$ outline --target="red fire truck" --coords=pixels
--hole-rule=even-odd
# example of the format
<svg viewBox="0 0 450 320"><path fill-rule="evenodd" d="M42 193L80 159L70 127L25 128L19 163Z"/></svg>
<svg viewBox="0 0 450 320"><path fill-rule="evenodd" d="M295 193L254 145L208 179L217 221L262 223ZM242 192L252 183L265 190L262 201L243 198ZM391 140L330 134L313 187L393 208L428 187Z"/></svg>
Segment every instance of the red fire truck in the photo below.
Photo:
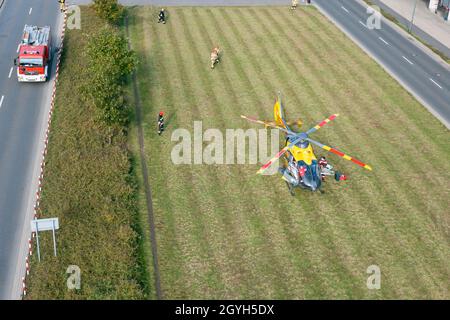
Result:
<svg viewBox="0 0 450 320"><path fill-rule="evenodd" d="M17 74L19 82L45 82L49 75L49 69L51 57L51 35L49 26L41 27L25 25L21 41L19 45L19 56L14 61L15 66L17 66Z"/></svg>

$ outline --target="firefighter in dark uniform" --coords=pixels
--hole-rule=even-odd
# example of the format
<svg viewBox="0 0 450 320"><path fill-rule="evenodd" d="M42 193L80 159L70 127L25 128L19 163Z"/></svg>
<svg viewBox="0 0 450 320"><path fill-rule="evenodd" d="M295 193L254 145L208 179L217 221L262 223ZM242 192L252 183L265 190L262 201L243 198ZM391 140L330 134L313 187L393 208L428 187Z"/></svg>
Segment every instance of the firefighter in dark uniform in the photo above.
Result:
<svg viewBox="0 0 450 320"><path fill-rule="evenodd" d="M158 134L161 135L164 130L164 114L162 111L159 113L158 122Z"/></svg>
<svg viewBox="0 0 450 320"><path fill-rule="evenodd" d="M164 24L166 23L165 16L165 12L164 8L162 8L159 13L159 18L158 23L162 22Z"/></svg>

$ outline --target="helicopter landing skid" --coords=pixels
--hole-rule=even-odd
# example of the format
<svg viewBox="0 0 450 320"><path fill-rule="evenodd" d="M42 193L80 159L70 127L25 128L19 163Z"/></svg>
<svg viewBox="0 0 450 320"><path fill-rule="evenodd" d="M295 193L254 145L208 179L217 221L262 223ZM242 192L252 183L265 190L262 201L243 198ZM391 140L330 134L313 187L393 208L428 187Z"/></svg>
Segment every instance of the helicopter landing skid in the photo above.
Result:
<svg viewBox="0 0 450 320"><path fill-rule="evenodd" d="M291 196L295 196L294 186L292 186L289 182L285 181L288 187L289 191L291 195Z"/></svg>

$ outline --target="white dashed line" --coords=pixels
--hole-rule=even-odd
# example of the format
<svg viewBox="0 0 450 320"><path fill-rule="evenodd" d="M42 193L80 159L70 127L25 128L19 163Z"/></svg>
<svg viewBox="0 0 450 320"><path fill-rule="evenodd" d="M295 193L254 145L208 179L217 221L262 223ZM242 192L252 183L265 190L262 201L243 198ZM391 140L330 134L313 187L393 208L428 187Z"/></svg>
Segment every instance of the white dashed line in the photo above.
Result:
<svg viewBox="0 0 450 320"><path fill-rule="evenodd" d="M390 44L381 37L378 37L379 39L380 40L387 45L388 45Z"/></svg>
<svg viewBox="0 0 450 320"><path fill-rule="evenodd" d="M443 89L441 85L440 85L435 81L431 78L428 79L431 81L437 86L441 89Z"/></svg>
<svg viewBox="0 0 450 320"><path fill-rule="evenodd" d="M348 13L349 13L348 9L347 9L343 6L341 6L342 9Z"/></svg>
<svg viewBox="0 0 450 320"><path fill-rule="evenodd" d="M360 20L359 19L359 23L365 27L366 29L367 27L365 23L364 23Z"/></svg>
<svg viewBox="0 0 450 320"><path fill-rule="evenodd" d="M4 96L3 94L0 100L0 109L2 105L4 100Z"/></svg>
<svg viewBox="0 0 450 320"><path fill-rule="evenodd" d="M19 52L20 48L20 43L17 48L17 54Z"/></svg>
<svg viewBox="0 0 450 320"><path fill-rule="evenodd" d="M409 64L413 65L414 63L409 60L409 59L404 56L401 57L409 63Z"/></svg>
<svg viewBox="0 0 450 320"><path fill-rule="evenodd" d="M30 6L29 15L31 15L32 11L33 8L31 7Z"/></svg>
<svg viewBox="0 0 450 320"><path fill-rule="evenodd" d="M12 78L11 77L13 71L13 67L11 67L8 78Z"/></svg>

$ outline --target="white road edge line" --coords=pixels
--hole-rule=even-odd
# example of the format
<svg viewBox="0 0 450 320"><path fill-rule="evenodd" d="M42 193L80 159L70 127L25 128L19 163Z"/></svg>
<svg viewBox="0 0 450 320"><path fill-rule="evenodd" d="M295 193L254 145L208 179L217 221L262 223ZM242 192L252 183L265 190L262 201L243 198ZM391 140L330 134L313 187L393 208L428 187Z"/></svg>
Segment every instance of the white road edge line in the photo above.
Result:
<svg viewBox="0 0 450 320"><path fill-rule="evenodd" d="M17 51L16 51L18 54L20 47L20 43L17 48Z"/></svg>
<svg viewBox="0 0 450 320"><path fill-rule="evenodd" d="M360 20L359 19L359 23L365 27L366 29L367 27L365 23L364 23Z"/></svg>
<svg viewBox="0 0 450 320"><path fill-rule="evenodd" d="M343 6L341 6L342 9L348 13L349 13L348 9L347 9Z"/></svg>
<svg viewBox="0 0 450 320"><path fill-rule="evenodd" d="M380 40L386 44L387 45L389 45L389 43L381 37L378 37L379 39Z"/></svg>
<svg viewBox="0 0 450 320"><path fill-rule="evenodd" d="M30 6L29 15L31 15L32 11L33 8L31 7Z"/></svg>
<svg viewBox="0 0 450 320"><path fill-rule="evenodd" d="M409 60L409 59L404 56L401 57L409 63L409 64L413 65L414 63Z"/></svg>
<svg viewBox="0 0 450 320"><path fill-rule="evenodd" d="M8 78L12 78L11 77L13 71L13 67L11 67Z"/></svg>
<svg viewBox="0 0 450 320"><path fill-rule="evenodd" d="M4 96L3 94L0 100L0 109L2 105L4 100Z"/></svg>
<svg viewBox="0 0 450 320"><path fill-rule="evenodd" d="M443 89L441 85L440 85L435 81L431 78L428 79L431 81L437 86L441 89Z"/></svg>

